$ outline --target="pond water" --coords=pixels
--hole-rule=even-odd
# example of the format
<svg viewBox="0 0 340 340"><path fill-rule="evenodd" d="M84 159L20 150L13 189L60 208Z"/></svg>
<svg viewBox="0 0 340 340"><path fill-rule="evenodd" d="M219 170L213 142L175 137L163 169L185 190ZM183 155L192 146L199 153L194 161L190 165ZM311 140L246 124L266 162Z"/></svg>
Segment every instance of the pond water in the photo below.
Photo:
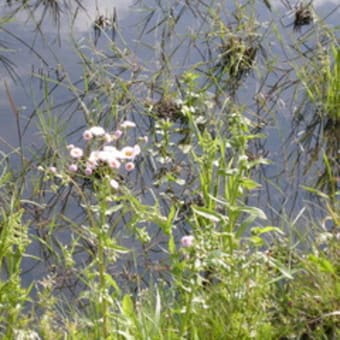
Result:
<svg viewBox="0 0 340 340"><path fill-rule="evenodd" d="M136 73L137 80L143 81L161 67L159 55L163 39L168 40L165 49L169 53L173 52L171 62L178 75L189 65L196 65L203 58L208 58L209 41L206 34L210 24L203 14L206 7L200 0L196 6L190 6L187 1L160 1L157 8L157 1L131 1L87 0L82 2L84 9L79 9L74 1L70 9L65 9L55 21L49 13L44 16L43 8L34 9L23 9L13 14L18 6L15 2L9 7L4 1L0 8L0 16L12 16L12 21L4 25L1 31L1 40L10 50L5 55L12 62L16 75L10 75L3 65L0 66L1 83L0 112L0 150L6 153L11 152L19 145L17 121L8 99L12 97L20 113L20 126L25 155L29 158L33 150L39 150L44 140L36 126L39 122L37 111L49 112L50 120L58 122L65 120L64 126L69 142L77 142L80 132L73 135L73 131L81 131L87 126L83 115L79 113L79 104L66 86L59 86L58 77L66 76L68 86L81 83L83 72L79 50L92 61L106 63L111 57L113 65L119 65L119 61L115 63L112 51L110 51L111 31L102 32L95 47L93 25L100 14L110 19L115 12L117 17L116 43L120 51L129 50L123 68L129 66L130 70L121 76L131 80ZM315 39L319 32L313 25L302 27L300 31L293 31L294 12L280 1L271 1L272 11L268 10L264 2L259 1L256 11L260 32L264 33L263 49L258 57L258 69L250 73L235 94L236 101L252 109L262 123L260 130L267 138L257 145L254 151L269 158L273 163L260 169L256 177L264 188L257 196L250 199L251 203L264 209L273 225L280 223L281 214L287 214L287 218L294 218L302 208L304 201L311 198L300 188L300 184L311 185L320 171L320 160L312 163L308 155L309 150L300 138L308 124L308 116L302 124L297 124L293 111L297 109L292 98L298 103L303 96L301 88L297 94L293 85L282 91L274 91L275 86L284 88L289 82L293 83L296 78L292 71L292 65L298 53L293 46L303 36L306 49L313 48ZM336 27L340 13L338 1L320 1L313 2L318 19L331 27ZM268 73L268 79L262 80L260 75L273 57L277 64L277 72ZM44 267L31 271L32 262L27 261L27 282L44 273ZM257 102L260 95L267 96L274 109L265 112ZM221 8L221 17L226 19L235 8L234 4L228 8ZM68 207L70 215L77 216L76 201ZM69 237L69 233L61 229L58 238L65 240ZM41 256L40 250L34 244L30 249L31 253ZM51 91L51 103L43 99L46 92ZM283 41L275 40L276 34L274 28L280 32ZM43 80L45 76L51 79L48 87ZM313 213L319 214L317 200ZM168 20L171 16L179 19L174 21ZM198 40L192 38L196 32ZM217 6L220 2L210 1ZM334 147L339 151L339 143ZM129 240L125 240L126 245L130 245ZM145 197L146 201L153 198Z"/></svg>

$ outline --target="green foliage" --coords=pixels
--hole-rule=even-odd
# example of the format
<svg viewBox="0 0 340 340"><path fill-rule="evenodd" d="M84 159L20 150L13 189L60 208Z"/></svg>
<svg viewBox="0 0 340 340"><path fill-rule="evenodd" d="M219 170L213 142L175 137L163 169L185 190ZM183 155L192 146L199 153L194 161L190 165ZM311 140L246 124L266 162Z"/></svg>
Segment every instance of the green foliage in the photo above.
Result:
<svg viewBox="0 0 340 340"><path fill-rule="evenodd" d="M0 333L3 338L12 338L17 330L27 327L28 316L23 317L24 309L27 301L30 301L30 287L26 288L23 287L21 276L22 272L21 268L21 264L25 255L26 248L31 242L28 236L28 223L23 223L22 219L24 210L20 205L18 198L20 192L17 192L11 181L13 177L4 165L0 180L0 194L1 198L0 217L0 261L1 267L0 290L0 322L1 326ZM6 158L1 158L1 165L5 164Z"/></svg>
<svg viewBox="0 0 340 340"><path fill-rule="evenodd" d="M309 98L315 103L320 106L320 113L321 117L326 117L335 122L339 121L340 117L339 99L340 79L340 53L338 45L332 45L327 49L320 47L318 55L315 58L314 62L309 63L298 73L307 91Z"/></svg>
<svg viewBox="0 0 340 340"><path fill-rule="evenodd" d="M111 28L120 38L112 42L104 30L107 18L96 18L96 41L106 36L108 46L101 48L73 41L83 69L81 81L73 81L68 74L34 75L41 81L43 98L21 132L18 120L18 131L21 138L33 122L39 127L42 146L29 155L23 145L12 153L21 157L20 170L11 172L7 167L11 155L2 156L0 183L0 334L5 339L332 339L339 337L339 219L337 166L338 144L339 96L340 52L332 34L326 50L317 40L315 50L319 53L310 57L302 50L310 36L285 45L283 36L275 37L286 53L285 65L293 64L292 70L285 71L275 55L265 52L265 38L273 38L267 26L276 32L275 23L258 23L254 0L242 5L236 0L230 15L221 10L220 1L212 1L208 7L201 2L157 2L151 6L138 2L144 18L139 25L139 47L147 48L152 57L150 62L139 60L112 18ZM296 93L306 92L309 102L319 108L311 119L314 126L325 123L321 160L329 186L311 185L303 178L299 183L318 203L304 201L297 218L285 217L285 207L270 199L273 188L280 194L285 190L283 182L261 177L270 162L261 149L268 131L263 129L283 107L286 89L292 90L292 105L300 100ZM197 32L178 32L182 14L187 12L199 23ZM61 2L37 2L37 7L44 5L58 24ZM56 102L53 92L61 88L72 99L63 106ZM256 90L250 98L244 98L243 90L252 88L252 75L263 93ZM33 268L29 284L23 285L28 257ZM199 61L192 64L187 60L194 49L198 54ZM188 47L183 65L178 66L181 56L176 53ZM285 164L277 159L273 166L291 167L290 156ZM153 31L158 40L153 45L147 40ZM298 80L290 81L290 74L295 68ZM317 205L321 211L316 217L311 214ZM266 7L274 12L270 2L264 1ZM294 59L289 57L295 47Z"/></svg>

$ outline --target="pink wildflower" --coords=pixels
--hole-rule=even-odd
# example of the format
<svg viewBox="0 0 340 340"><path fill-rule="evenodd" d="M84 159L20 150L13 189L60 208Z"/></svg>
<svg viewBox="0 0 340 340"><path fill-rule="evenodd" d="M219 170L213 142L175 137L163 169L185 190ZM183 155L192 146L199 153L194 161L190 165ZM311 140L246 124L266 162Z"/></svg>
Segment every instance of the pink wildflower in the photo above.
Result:
<svg viewBox="0 0 340 340"><path fill-rule="evenodd" d="M132 128L136 127L136 124L134 122L127 120L123 122L120 126L122 128Z"/></svg>
<svg viewBox="0 0 340 340"><path fill-rule="evenodd" d="M105 135L105 131L104 128L103 128L99 126L94 126L89 129L89 130L93 135L94 136L98 137L103 136Z"/></svg>
<svg viewBox="0 0 340 340"><path fill-rule="evenodd" d="M181 242L182 247L187 248L192 246L194 242L194 237L191 235L187 235L182 237L180 242Z"/></svg>
<svg viewBox="0 0 340 340"><path fill-rule="evenodd" d="M125 164L125 168L127 171L131 171L135 169L135 164L132 162L128 162Z"/></svg>
<svg viewBox="0 0 340 340"><path fill-rule="evenodd" d="M115 169L119 169L121 165L121 163L117 160L118 159L112 158L108 160L107 163L108 164L110 168Z"/></svg>
<svg viewBox="0 0 340 340"><path fill-rule="evenodd" d="M92 139L93 137L93 135L91 131L89 130L85 130L83 133L83 139L87 141Z"/></svg>
<svg viewBox="0 0 340 340"><path fill-rule="evenodd" d="M123 134L122 130L117 129L113 134L115 140L116 138L116 140L119 139L122 135Z"/></svg>
<svg viewBox="0 0 340 340"><path fill-rule="evenodd" d="M116 147L107 145L108 146L104 146L103 148L103 152L104 151L112 153L116 153L117 152L117 148Z"/></svg>
<svg viewBox="0 0 340 340"><path fill-rule="evenodd" d="M56 174L57 172L57 168L53 166L50 166L48 169L51 173Z"/></svg>
<svg viewBox="0 0 340 340"><path fill-rule="evenodd" d="M125 146L127 147L124 147L121 151L122 156L120 156L124 159L133 159L135 157L134 148L129 146Z"/></svg>
<svg viewBox="0 0 340 340"><path fill-rule="evenodd" d="M77 164L70 164L68 168L70 172L77 172L78 171L78 167Z"/></svg>
<svg viewBox="0 0 340 340"><path fill-rule="evenodd" d="M116 180L112 179L110 181L110 185L113 189L117 190L119 188L119 184Z"/></svg>
<svg viewBox="0 0 340 340"><path fill-rule="evenodd" d="M97 159L100 161L105 162L109 161L111 157L111 152L102 150L103 151L98 151L97 155Z"/></svg>
<svg viewBox="0 0 340 340"><path fill-rule="evenodd" d="M107 143L111 143L113 141L114 137L108 133L107 132L104 136L105 142Z"/></svg>
<svg viewBox="0 0 340 340"><path fill-rule="evenodd" d="M141 149L139 145L137 143L134 147L134 151L136 156L140 154L141 153Z"/></svg>
<svg viewBox="0 0 340 340"><path fill-rule="evenodd" d="M98 159L99 161L98 154L100 152L96 151L92 151L89 156L87 162L87 166L92 167L90 168L95 168L98 164Z"/></svg>
<svg viewBox="0 0 340 340"><path fill-rule="evenodd" d="M131 159L131 160L135 158L140 152L141 151L139 145L135 145L134 147L128 146L124 147L121 151L122 156L121 157L121 158L126 159Z"/></svg>
<svg viewBox="0 0 340 340"><path fill-rule="evenodd" d="M84 171L85 175L89 176L92 175L93 171L94 170L90 167L86 167Z"/></svg>
<svg viewBox="0 0 340 340"><path fill-rule="evenodd" d="M82 149L77 147L73 147L70 151L70 156L73 158L77 159L82 157L83 155L83 151Z"/></svg>

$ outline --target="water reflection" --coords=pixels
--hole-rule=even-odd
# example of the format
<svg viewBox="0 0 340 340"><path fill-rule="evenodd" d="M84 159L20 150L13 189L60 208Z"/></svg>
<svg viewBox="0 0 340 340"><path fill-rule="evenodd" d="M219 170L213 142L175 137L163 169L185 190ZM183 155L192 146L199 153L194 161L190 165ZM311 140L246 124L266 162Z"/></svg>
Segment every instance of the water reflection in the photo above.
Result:
<svg viewBox="0 0 340 340"><path fill-rule="evenodd" d="M34 114L39 101L43 94L43 78L51 78L58 81L57 71L60 64L71 79L79 79L82 74L82 70L73 47L69 42L69 31L72 23L75 38L84 37L89 38L93 41L94 36L93 27L95 20L102 15L109 18L116 8L121 34L128 32L123 28L126 22L131 27L131 21L135 19L134 9L131 2L91 1L83 1L82 5L85 10L73 3L70 11L64 11L60 18L60 32L51 24L48 17L40 24L40 33L35 30L34 21L40 23L43 14L41 6L33 12L31 8L18 12L15 17L16 24L4 26L9 31L16 33L25 42L32 40L32 47L36 53L21 44L19 40L14 39L12 43L17 45L16 52L11 59L16 65L16 71L20 76L20 80L25 84L25 88L17 87L13 90L13 97L18 107L27 106L25 118L24 126L32 129L27 132L30 140L34 131L34 124L30 119ZM161 46L154 45L150 48L145 48L145 44L155 40L152 34L167 34L163 27L169 31L174 23L179 34L183 34L187 29L198 28L203 38L207 18L203 18L203 23L201 27L195 24L196 17L202 16L199 7L193 8L187 6L183 3L176 1L168 4L165 9L158 9L158 12L147 12L146 6L144 20L139 25L145 33L143 37L144 44L134 41L134 34L138 34L136 27L129 28L129 35L125 35L125 41L131 41L135 47L136 55L131 57L131 65L123 65L123 70L133 65L137 68L141 66L139 61L153 56ZM202 58L207 61L217 48L213 45L210 52L208 42L201 45L195 42L184 45L183 40L177 39L172 35L170 39L174 52L172 58L174 62L179 62L183 65L187 64L190 58L192 65ZM274 158L280 160L280 155L276 156L279 145L290 135L289 119L291 107L281 108L274 109L278 113L274 120L283 130L283 135L280 139L274 129L269 127L265 130L269 137L267 143ZM16 128L14 114L9 113L7 96L2 96L1 103L2 111L8 113L1 116L1 126L7 126L1 131L1 135L10 145L17 145L17 139L15 135ZM252 75L238 94L239 101L244 101L255 86L257 92L256 97L263 95L262 84ZM274 87L266 92L264 96L273 100L273 108L279 100L285 101L284 93L279 93L287 78L284 76L276 85L278 96L274 99L275 94ZM324 13L329 13L330 2L318 1L314 3L321 18ZM56 86L56 90L48 89L54 93L56 103L60 103L65 97L67 91L62 90L60 86ZM166 13L171 10L175 16L180 15L182 20L177 20L173 23L164 21ZM264 21L270 20L271 16L263 3L258 10ZM272 109L263 110L264 106L257 114L263 122L272 114ZM264 68L268 51L267 45L263 49L262 64L257 59L258 67ZM272 1L274 13L286 3L280 1ZM16 3L12 3L12 7L2 6L3 13L12 13L15 9ZM12 89L14 85L13 81L2 69L3 77ZM98 50L105 47L108 40L103 36L99 43ZM275 52L287 53L279 46L271 46ZM178 53L176 43L183 44L182 52ZM335 19L334 14L326 20L331 24ZM86 49L86 40L80 40L76 43L80 47L83 41ZM268 75L275 82L275 74ZM74 125L82 120L75 118ZM125 42L120 41L121 46L124 47ZM230 47L227 54L230 60ZM274 19L280 19L275 13ZM141 0L137 5L144 5ZM251 100L247 100L248 104L252 105ZM172 54L171 50L163 52ZM281 62L286 63L284 56ZM58 48L62 41L62 49ZM266 39L271 39L270 33ZM30 99L35 96L33 103ZM33 31L27 31L27 27ZM189 57L189 49L192 53ZM305 30L300 33L305 34ZM292 25L294 20L292 16Z"/></svg>

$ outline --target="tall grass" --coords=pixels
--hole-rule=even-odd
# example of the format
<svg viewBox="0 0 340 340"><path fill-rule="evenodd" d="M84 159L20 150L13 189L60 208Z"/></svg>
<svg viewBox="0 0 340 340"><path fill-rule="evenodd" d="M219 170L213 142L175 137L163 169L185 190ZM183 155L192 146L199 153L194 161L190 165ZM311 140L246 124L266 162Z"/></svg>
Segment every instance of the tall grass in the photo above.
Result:
<svg viewBox="0 0 340 340"><path fill-rule="evenodd" d="M2 267L0 282L0 334L5 339L201 339L336 339L339 335L339 210L336 159L325 147L321 161L313 163L315 171L325 168L331 187L320 187L304 178L298 183L311 196L291 215L285 215L285 206L275 205L277 197L272 198L273 188L287 196L281 178L263 181L269 166L291 166L290 160L274 159L265 149L267 125L280 119L279 113L291 99L291 106L301 102L301 110L312 101L322 108L322 117L336 122L338 53L334 36L328 42L332 55L327 55L327 66L320 70L316 67L318 60L304 63L303 44L314 37L293 30L294 37L280 35L274 22L264 24L257 21L255 2L250 1L243 5L235 2L229 11L221 9L219 2L211 1L208 5L201 1L194 4L174 2L136 5L143 15L139 24L139 41L135 50L125 40L119 25L115 26L115 42L103 28L85 47L72 40L83 68L82 80L73 80L66 70L62 77L35 74L43 86L43 99L28 118L23 133L33 124L37 125L42 144L29 154L23 142L17 151L22 157L21 168L11 169L10 157L2 154L0 185L0 256ZM282 66L274 51L268 49L267 37L278 40L285 53L287 69ZM182 20L194 17L195 32L181 31ZM71 97L61 104L55 102L52 92L60 89ZM319 71L317 81L310 81L309 67ZM139 47L153 57L150 62L138 54ZM283 42L285 38L295 40L292 48ZM328 32L328 28L316 23L318 29ZM296 68L295 79L289 76Z"/></svg>

